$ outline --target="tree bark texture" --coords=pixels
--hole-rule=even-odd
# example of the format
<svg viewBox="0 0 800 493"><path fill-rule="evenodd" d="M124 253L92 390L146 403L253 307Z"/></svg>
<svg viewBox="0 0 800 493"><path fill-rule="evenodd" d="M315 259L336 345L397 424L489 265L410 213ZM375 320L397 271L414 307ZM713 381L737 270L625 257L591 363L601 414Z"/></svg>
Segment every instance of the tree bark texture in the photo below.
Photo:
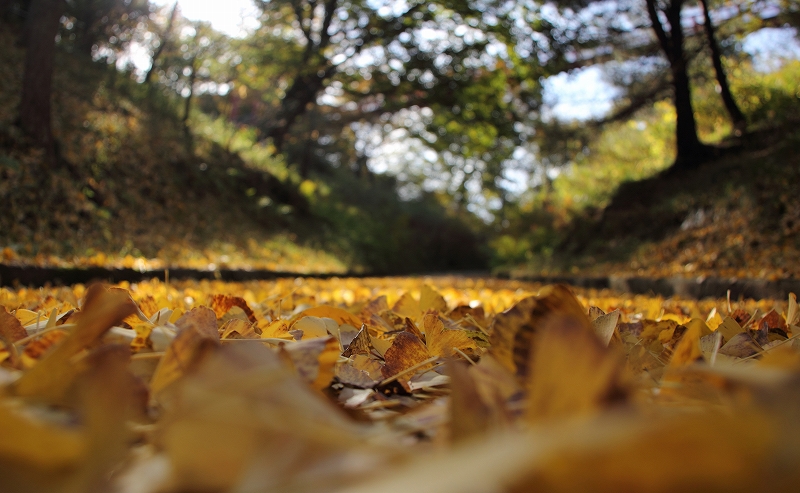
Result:
<svg viewBox="0 0 800 493"><path fill-rule="evenodd" d="M722 62L722 57L720 48L716 40L715 29L711 19L707 0L700 0L703 9L704 17L704 27L711 54L717 82L720 88L720 94L733 124L735 132L740 133L746 129L747 123L746 118L738 106L732 94Z"/></svg>
<svg viewBox="0 0 800 493"><path fill-rule="evenodd" d="M55 54L55 40L58 30L59 22L63 9L63 0L32 0L30 7L26 30L27 36L26 43L27 49L19 114L20 127L36 144L45 148L49 159L53 162L55 157L55 149L52 132L51 113L52 82Z"/></svg>
<svg viewBox="0 0 800 493"><path fill-rule="evenodd" d="M648 13L659 44L669 62L673 88L673 99L676 112L676 159L673 168L694 168L709 158L709 148L701 143L697 135L696 121L694 117L691 96L691 89L688 71L688 65L684 48L684 37L681 25L681 11L684 0L672 0L663 12L670 27L669 32L665 30L658 13L658 8L655 0L646 0Z"/></svg>

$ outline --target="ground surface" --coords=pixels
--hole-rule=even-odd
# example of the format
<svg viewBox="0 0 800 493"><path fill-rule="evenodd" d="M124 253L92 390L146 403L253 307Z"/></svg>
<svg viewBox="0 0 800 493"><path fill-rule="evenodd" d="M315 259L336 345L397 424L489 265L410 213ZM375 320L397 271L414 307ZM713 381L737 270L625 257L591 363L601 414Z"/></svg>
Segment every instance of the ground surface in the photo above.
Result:
<svg viewBox="0 0 800 493"><path fill-rule="evenodd" d="M214 281L123 284L116 288L75 286L52 289L0 289L0 432L0 472L11 491L104 491L145 492L228 491L564 491L676 491L688 486L705 491L789 490L800 482L795 464L800 457L797 383L800 376L800 312L793 296L784 301L681 300L580 291L508 281L447 277L443 278L295 279L235 284Z"/></svg>

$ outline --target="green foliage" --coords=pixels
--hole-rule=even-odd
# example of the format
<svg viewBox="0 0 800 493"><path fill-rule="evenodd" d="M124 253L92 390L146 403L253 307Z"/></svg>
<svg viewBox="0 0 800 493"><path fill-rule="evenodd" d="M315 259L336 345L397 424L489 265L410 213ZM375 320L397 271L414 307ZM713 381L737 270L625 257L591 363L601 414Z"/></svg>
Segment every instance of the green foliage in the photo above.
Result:
<svg viewBox="0 0 800 493"><path fill-rule="evenodd" d="M352 263L373 272L384 273L446 271L482 268L486 263L486 256L481 236L477 228L468 226L463 220L448 213L433 196L427 195L416 200L398 201L395 180L387 175L373 175L366 179L360 179L343 170L336 170L329 174L316 177L316 183L305 182L311 202L311 212L321 219L317 232L323 244Z"/></svg>

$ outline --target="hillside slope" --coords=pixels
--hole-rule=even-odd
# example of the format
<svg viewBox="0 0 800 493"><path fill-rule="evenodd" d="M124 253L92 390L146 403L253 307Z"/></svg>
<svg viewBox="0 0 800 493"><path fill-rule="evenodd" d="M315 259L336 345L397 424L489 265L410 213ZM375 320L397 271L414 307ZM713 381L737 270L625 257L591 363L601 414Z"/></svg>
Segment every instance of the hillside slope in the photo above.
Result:
<svg viewBox="0 0 800 493"><path fill-rule="evenodd" d="M800 278L800 195L796 186L800 181L800 135L795 120L785 125L761 130L747 136L740 146L729 149L721 157L694 170L680 173L666 172L645 180L625 183L620 187L607 207L595 218L575 221L544 273L571 273L640 275L656 277L713 275L737 277Z"/></svg>

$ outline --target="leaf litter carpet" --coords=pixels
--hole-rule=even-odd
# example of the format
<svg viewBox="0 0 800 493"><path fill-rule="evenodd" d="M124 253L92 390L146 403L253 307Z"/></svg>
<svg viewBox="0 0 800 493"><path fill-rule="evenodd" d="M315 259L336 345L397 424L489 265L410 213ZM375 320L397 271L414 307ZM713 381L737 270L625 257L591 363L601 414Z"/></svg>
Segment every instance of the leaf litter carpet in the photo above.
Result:
<svg viewBox="0 0 800 493"><path fill-rule="evenodd" d="M377 279L283 280L241 284L199 282L77 286L48 289L0 290L0 480L6 492L314 492L679 491L786 491L800 486L800 342L800 312L793 294L786 300L688 300L652 298L503 281L457 278L387 278Z"/></svg>

